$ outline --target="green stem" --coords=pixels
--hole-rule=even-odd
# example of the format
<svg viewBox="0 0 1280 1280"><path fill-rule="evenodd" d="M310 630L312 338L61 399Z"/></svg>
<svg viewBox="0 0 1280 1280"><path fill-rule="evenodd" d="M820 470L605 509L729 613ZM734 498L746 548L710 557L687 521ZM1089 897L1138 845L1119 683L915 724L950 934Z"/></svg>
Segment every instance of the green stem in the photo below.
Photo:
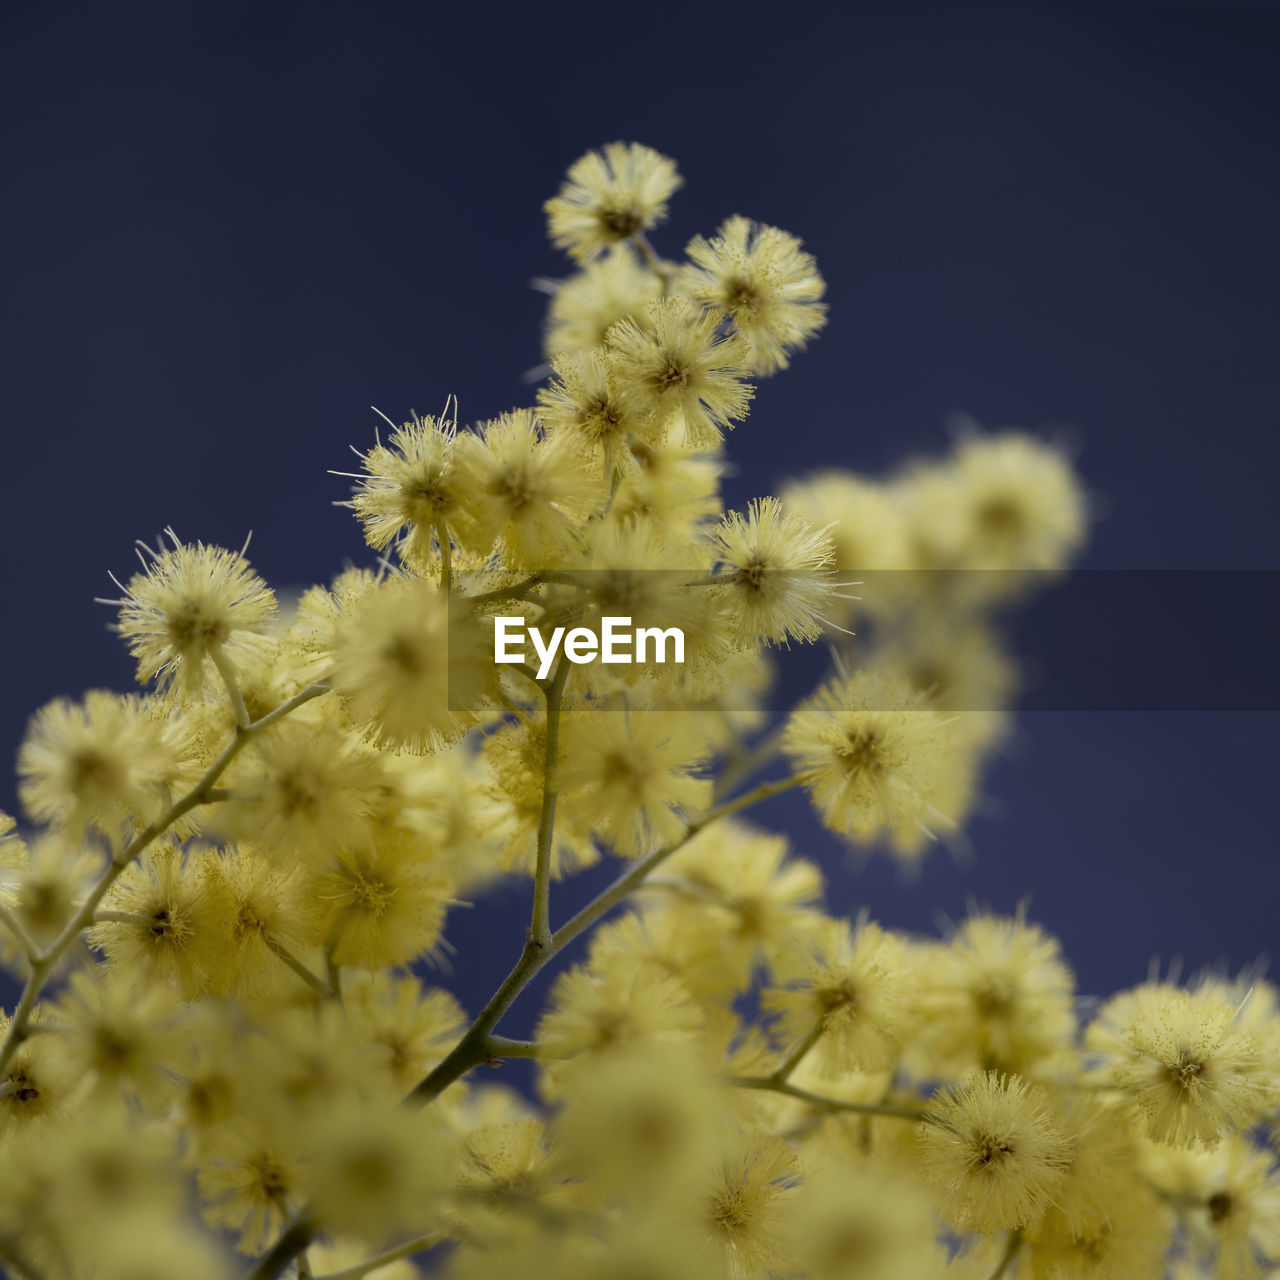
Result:
<svg viewBox="0 0 1280 1280"><path fill-rule="evenodd" d="M544 580L543 575L535 573L509 587L500 588L464 597L467 603L474 606L507 599L524 597L533 587L541 584Z"/></svg>
<svg viewBox="0 0 1280 1280"><path fill-rule="evenodd" d="M714 809L689 825L682 836L641 860L552 934L548 946L538 944L530 931L516 965L452 1051L408 1093L405 1103L424 1106L474 1067L493 1058L489 1050L492 1029L528 983L545 964L643 882L647 875L689 841L694 835L716 821L800 784L797 777L767 783Z"/></svg>
<svg viewBox="0 0 1280 1280"><path fill-rule="evenodd" d="M637 232L630 238L640 251L646 262L661 284L661 290L664 297L669 294L671 281L670 274L663 268L655 252L647 238L642 232Z"/></svg>
<svg viewBox="0 0 1280 1280"><path fill-rule="evenodd" d="M296 957L277 939L265 931L262 935L265 945L318 995L327 1000L337 995L332 986L314 973Z"/></svg>
<svg viewBox="0 0 1280 1280"><path fill-rule="evenodd" d="M215 644L210 651L211 658L225 686L231 701L236 729L242 732L249 727L250 720L242 692L239 687L235 666L226 655L221 646Z"/></svg>
<svg viewBox="0 0 1280 1280"><path fill-rule="evenodd" d="M331 1272L315 1277L315 1280L360 1280L370 1272L433 1247L445 1238L444 1233L437 1231L406 1242L383 1252L360 1263L336 1272Z"/></svg>
<svg viewBox="0 0 1280 1280"><path fill-rule="evenodd" d="M254 1264L244 1275L243 1280L272 1280L304 1249L311 1243L317 1233L316 1226L303 1217L291 1224L278 1239L275 1245Z"/></svg>
<svg viewBox="0 0 1280 1280"><path fill-rule="evenodd" d="M540 1046L534 1042L514 1039L490 1033L486 1041L486 1047L491 1059L536 1058L540 1055Z"/></svg>
<svg viewBox="0 0 1280 1280"><path fill-rule="evenodd" d="M752 790L711 810L707 814L691 823L677 840L642 859L553 934L553 950L558 951L593 924L642 883L648 875L704 828L719 820L800 785L802 780L797 776L761 784Z"/></svg>
<svg viewBox="0 0 1280 1280"><path fill-rule="evenodd" d="M335 960L331 949L325 954L326 978L330 995L341 1004L343 1000L341 966Z"/></svg>
<svg viewBox="0 0 1280 1280"><path fill-rule="evenodd" d="M1023 1237L1020 1230L1011 1232L1006 1248L996 1268L992 1273L989 1280L999 1280L1007 1273L1023 1243Z"/></svg>
<svg viewBox="0 0 1280 1280"><path fill-rule="evenodd" d="M763 736L749 749L736 759L731 759L716 783L714 795L717 799L730 792L737 786L748 779L759 769L773 760L778 754L785 736L786 722Z"/></svg>
<svg viewBox="0 0 1280 1280"><path fill-rule="evenodd" d="M45 1273L37 1269L20 1251L17 1245L6 1238L0 1238L0 1259L18 1280L45 1280Z"/></svg>
<svg viewBox="0 0 1280 1280"><path fill-rule="evenodd" d="M29 962L34 963L39 954L39 948L15 914L5 907L0 907L0 922L12 932Z"/></svg>
<svg viewBox="0 0 1280 1280"><path fill-rule="evenodd" d="M538 947L547 948L551 943L550 903L551 860L557 792L558 743L563 691L571 664L562 656L556 671L548 684L544 686L546 705L543 788L537 836L535 878L530 938Z"/></svg>
<svg viewBox="0 0 1280 1280"><path fill-rule="evenodd" d="M448 593L452 588L451 557L451 546L448 531L444 524L437 523L434 527L441 554L440 581L441 589Z"/></svg>
<svg viewBox="0 0 1280 1280"><path fill-rule="evenodd" d="M827 1097L796 1086L772 1076L764 1077L727 1077L726 1082L733 1087L776 1092L833 1112L848 1112L867 1115L884 1116L919 1121L929 1122L930 1118L923 1107L907 1104L877 1103L849 1101Z"/></svg>
<svg viewBox="0 0 1280 1280"><path fill-rule="evenodd" d="M825 1030L825 1019L821 1019L774 1073L771 1078L780 1083L785 1083L804 1058L822 1036Z"/></svg>
<svg viewBox="0 0 1280 1280"><path fill-rule="evenodd" d="M327 691L327 683L319 682L310 686L255 722L236 730L235 735L198 783L163 815L140 832L108 865L99 880L47 950L35 957L0 1051L0 1072L7 1067L18 1047L28 1035L31 1013L48 977L83 929L93 920L100 904L118 877L145 848L173 824L193 809L209 802L217 779L252 738L302 705Z"/></svg>
<svg viewBox="0 0 1280 1280"><path fill-rule="evenodd" d="M154 919L138 913L116 910L103 909L96 912L91 922L92 924L111 923L131 924L150 928L156 923Z"/></svg>

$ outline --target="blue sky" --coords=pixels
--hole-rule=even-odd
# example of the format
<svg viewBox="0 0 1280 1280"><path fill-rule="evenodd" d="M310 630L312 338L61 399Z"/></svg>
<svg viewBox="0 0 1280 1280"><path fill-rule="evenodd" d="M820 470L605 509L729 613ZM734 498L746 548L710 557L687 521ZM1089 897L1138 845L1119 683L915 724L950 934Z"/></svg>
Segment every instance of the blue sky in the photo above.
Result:
<svg viewBox="0 0 1280 1280"><path fill-rule="evenodd" d="M1277 566L1278 296L1280 7L1224 3L787 5L749 13L718 5L648 10L322 3L29 6L6 14L0 54L8 193L3 216L4 647L11 678L0 691L0 724L11 756L30 712L50 697L99 685L130 688L133 673L93 599L132 564L132 543L172 524L182 536L238 546L252 528L254 563L279 588L321 580L364 549L332 469L372 441L375 403L395 419L457 397L469 422L529 401L543 300L527 281L566 269L545 239L540 207L576 155L613 138L641 140L677 158L687 183L657 244L670 253L736 211L802 235L828 280L832 322L816 346L760 390L752 417L732 437L728 499L737 505L808 468L840 464L879 472L912 452L942 449L955 414L1067 436L1101 514L1085 563L1094 570L1274 570ZM763 812L830 868L834 905L922 929L976 900L1005 911L1030 894L1031 914L1061 935L1086 992L1099 994L1143 978L1150 956L1243 966L1274 943L1276 705L1260 666L1258 710L1174 697L1168 709L1036 710L992 773L967 862L938 853L913 885L882 861L856 871L792 796ZM1130 615L1068 618L1057 638L1064 652L1107 631L1119 668L1139 669L1183 623L1205 641L1181 641L1167 681L1216 688L1215 664L1262 664L1275 633L1275 611L1242 604L1222 619L1191 592L1153 627ZM460 982L478 995L518 950L523 890L459 915Z"/></svg>

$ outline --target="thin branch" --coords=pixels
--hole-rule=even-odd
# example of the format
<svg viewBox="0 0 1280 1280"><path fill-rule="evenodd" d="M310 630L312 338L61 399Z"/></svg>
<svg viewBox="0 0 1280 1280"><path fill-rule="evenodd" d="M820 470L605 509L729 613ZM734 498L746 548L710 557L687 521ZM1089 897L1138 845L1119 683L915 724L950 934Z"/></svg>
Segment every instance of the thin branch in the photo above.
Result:
<svg viewBox="0 0 1280 1280"><path fill-rule="evenodd" d="M103 909L95 912L90 924L109 923L131 924L151 928L155 923L154 918L133 912L108 909Z"/></svg>
<svg viewBox="0 0 1280 1280"><path fill-rule="evenodd" d="M630 238L640 251L646 262L660 282L663 296L669 294L671 282L670 273L664 269L653 248L645 235L637 230Z"/></svg>
<svg viewBox="0 0 1280 1280"><path fill-rule="evenodd" d="M773 1077L732 1077L726 1077L726 1083L735 1087L774 1092L788 1096L832 1112L850 1112L859 1114L885 1116L911 1120L929 1122L930 1118L924 1107L905 1104L858 1102L832 1098L809 1091Z"/></svg>
<svg viewBox="0 0 1280 1280"><path fill-rule="evenodd" d="M293 1222L279 1238L274 1246L255 1263L243 1276L243 1280L272 1280L304 1249L311 1243L317 1233L317 1227L304 1217Z"/></svg>
<svg viewBox="0 0 1280 1280"><path fill-rule="evenodd" d="M536 1058L540 1056L541 1046L534 1042L514 1039L490 1033L486 1040L486 1045L490 1058L495 1060L521 1058Z"/></svg>
<svg viewBox="0 0 1280 1280"><path fill-rule="evenodd" d="M541 573L534 573L509 587L500 588L463 597L467 604L476 605L525 596L532 588L541 584L545 580Z"/></svg>
<svg viewBox="0 0 1280 1280"><path fill-rule="evenodd" d="M337 995L332 986L314 973L296 957L276 938L267 932L261 935L266 946L318 995L327 1000Z"/></svg>
<svg viewBox="0 0 1280 1280"><path fill-rule="evenodd" d="M544 689L546 705L543 783L537 838L535 879L530 937L539 947L547 948L551 943L550 903L551 860L557 792L558 743L563 691L570 667L568 659L562 655L556 671Z"/></svg>
<svg viewBox="0 0 1280 1280"><path fill-rule="evenodd" d="M764 783L736 798L714 808L701 818L689 824L684 834L670 844L639 860L632 868L581 910L553 935L553 948L556 952L588 928L643 882L649 874L681 848L697 833L717 821L800 785L801 780L798 776Z"/></svg>
<svg viewBox="0 0 1280 1280"><path fill-rule="evenodd" d="M45 1273L30 1262L15 1243L6 1237L0 1237L0 1259L18 1280L45 1280Z"/></svg>
<svg viewBox="0 0 1280 1280"><path fill-rule="evenodd" d="M408 1258L433 1247L445 1239L445 1233L437 1231L417 1238L383 1252L362 1262L335 1272L331 1272L315 1277L315 1280L360 1280L370 1272L404 1258Z"/></svg>
<svg viewBox="0 0 1280 1280"><path fill-rule="evenodd" d="M404 1101L410 1106L425 1105L476 1066L490 1059L486 1046L493 1028L536 973L555 955L639 886L648 874L688 842L694 835L714 822L798 785L801 779L787 778L764 784L716 808L689 824L682 836L639 861L552 935L548 946L540 945L529 932L518 962L452 1051L408 1093Z"/></svg>
<svg viewBox="0 0 1280 1280"><path fill-rule="evenodd" d="M804 1058L823 1035L826 1027L826 1019L819 1020L815 1026L770 1077L780 1083L785 1083Z"/></svg>
<svg viewBox="0 0 1280 1280"><path fill-rule="evenodd" d="M235 667L220 646L215 644L210 648L210 656L226 688L231 701L237 730L242 732L249 727L250 719L238 681Z"/></svg>
<svg viewBox="0 0 1280 1280"><path fill-rule="evenodd" d="M438 523L434 526L441 553L440 582L441 587L447 594L452 588L451 557L451 546L447 529L443 523Z"/></svg>
<svg viewBox="0 0 1280 1280"><path fill-rule="evenodd" d="M1023 1237L1020 1230L1016 1230L1010 1233L1006 1248L996 1268L992 1273L989 1280L1000 1280L1006 1273L1014 1261L1023 1243Z"/></svg>
<svg viewBox="0 0 1280 1280"><path fill-rule="evenodd" d="M251 739L302 705L328 691L327 683L317 681L257 721L236 730L235 735L197 784L158 819L140 832L109 864L98 881L49 947L35 957L0 1051L0 1071L4 1070L27 1035L32 1011L48 977L83 929L93 920L101 902L119 876L148 845L187 813L211 800L217 780Z"/></svg>
<svg viewBox="0 0 1280 1280"><path fill-rule="evenodd" d="M6 907L0 906L0 922L12 932L29 962L34 963L39 955L39 947L31 937L17 916Z"/></svg>
<svg viewBox="0 0 1280 1280"><path fill-rule="evenodd" d="M724 771L716 782L713 796L717 800L730 793L739 785L747 780L759 769L773 760L778 754L785 736L786 723L784 722L762 737L748 750L736 758L728 761Z"/></svg>

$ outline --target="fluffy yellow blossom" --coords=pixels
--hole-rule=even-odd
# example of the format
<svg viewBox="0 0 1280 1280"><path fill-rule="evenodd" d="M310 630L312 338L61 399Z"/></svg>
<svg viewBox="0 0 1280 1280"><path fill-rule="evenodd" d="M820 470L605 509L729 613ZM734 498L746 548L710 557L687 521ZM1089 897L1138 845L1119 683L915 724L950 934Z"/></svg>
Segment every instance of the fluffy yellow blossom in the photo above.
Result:
<svg viewBox="0 0 1280 1280"><path fill-rule="evenodd" d="M807 1179L794 1212L785 1224L786 1258L801 1273L833 1280L942 1280L946 1251L934 1239L930 1200L919 1185L901 1174L865 1164L850 1164Z"/></svg>
<svg viewBox="0 0 1280 1280"><path fill-rule="evenodd" d="M174 1066L181 1042L177 999L167 986L155 984L138 987L118 978L104 980L88 971L75 972L54 1007L53 1014L63 1046L63 1058L69 1070L90 1090L104 1099L123 1091L152 1105L172 1092L169 1070Z"/></svg>
<svg viewBox="0 0 1280 1280"><path fill-rule="evenodd" d="M432 537L446 536L463 509L466 486L454 462L455 421L429 416L415 418L394 430L386 445L379 443L361 457L363 472L350 505L362 522L368 544L376 550L384 550L403 534L405 538L404 556L418 565L429 561Z"/></svg>
<svg viewBox="0 0 1280 1280"><path fill-rule="evenodd" d="M1109 1197L1106 1216L1081 1229L1072 1230L1061 1214L1052 1208L1031 1234L1028 1257L1029 1275L1035 1280L1163 1280L1172 1227L1169 1212L1142 1183L1131 1180Z"/></svg>
<svg viewBox="0 0 1280 1280"><path fill-rule="evenodd" d="M465 1017L454 996L442 989L424 989L417 977L356 972L344 981L344 998L353 1034L375 1048L392 1083L402 1092L407 1092L456 1042L465 1025Z"/></svg>
<svg viewBox="0 0 1280 1280"><path fill-rule="evenodd" d="M604 1194L622 1194L634 1198L681 1196L701 1174L706 1152L722 1138L729 1118L724 1099L699 1056L678 1043L655 1052L615 1055L574 1076L572 1089L567 1090L553 1130L572 1165L586 1171Z"/></svg>
<svg viewBox="0 0 1280 1280"><path fill-rule="evenodd" d="M162 982L173 982L184 997L193 998L204 992L210 965L216 964L216 953L222 939L199 860L170 845L149 849L123 872L108 893L89 934L90 941L104 953L108 968Z"/></svg>
<svg viewBox="0 0 1280 1280"><path fill-rule="evenodd" d="M904 572L911 564L907 521L902 505L890 488L851 472L828 470L783 485L779 495L785 508L802 515L818 527L826 529L834 547L833 567L842 578L867 579L849 591L858 598L849 602L845 613L852 618L855 609L878 615L894 611L913 586Z"/></svg>
<svg viewBox="0 0 1280 1280"><path fill-rule="evenodd" d="M441 867L435 865L421 838L412 832L383 827L367 841L338 853L328 867L307 876L300 885L301 896L311 904L310 936L340 963L371 970L405 964L433 950L438 942L446 909L451 899L452 883Z"/></svg>
<svg viewBox="0 0 1280 1280"><path fill-rule="evenodd" d="M574 1208L581 1189L571 1178L549 1139L545 1123L535 1115L527 1115L472 1127L463 1134L457 1174L458 1197L453 1212L462 1235L495 1239L539 1216L552 1221Z"/></svg>
<svg viewBox="0 0 1280 1280"><path fill-rule="evenodd" d="M206 1222L238 1233L236 1247L243 1253L258 1254L279 1232L303 1199L298 1177L300 1159L295 1146L285 1140L270 1120L241 1118L221 1128L198 1170L198 1187Z"/></svg>
<svg viewBox="0 0 1280 1280"><path fill-rule="evenodd" d="M4 1142L11 1130L45 1117L66 1117L80 1081L60 1039L55 1035L50 1013L43 1005L33 1011L32 1025L36 1033L22 1042L7 1066L0 1074L0 1143ZM0 1042L10 1033L11 1019L0 1011Z"/></svg>
<svg viewBox="0 0 1280 1280"><path fill-rule="evenodd" d="M815 863L789 855L787 838L769 833L740 820L727 819L698 833L666 863L659 882L663 889L646 913L665 920L692 990L745 991L759 965L774 963L808 937L820 914L816 909L823 890L823 877Z"/></svg>
<svg viewBox="0 0 1280 1280"><path fill-rule="evenodd" d="M233 794L219 813L219 821L230 837L250 839L260 848L283 860L322 861L340 848L369 840L373 821L390 788L380 758L361 743L359 738L333 725L308 726L287 721L256 738L224 777Z"/></svg>
<svg viewBox="0 0 1280 1280"><path fill-rule="evenodd" d="M698 300L725 313L749 346L754 373L766 376L788 366L788 352L804 347L826 322L826 306L820 301L826 289L812 256L802 251L800 240L784 231L737 216L728 219L710 241L700 236L690 242L686 251L692 264L681 272L678 287Z"/></svg>
<svg viewBox="0 0 1280 1280"><path fill-rule="evenodd" d="M203 976L211 992L254 998L293 988L299 982L279 956L281 947L292 953L302 943L302 926L292 908L294 872L281 869L247 847L234 847L202 857L199 867L200 880L213 921L217 945L209 947Z"/></svg>
<svg viewBox="0 0 1280 1280"><path fill-rule="evenodd" d="M456 452L460 481L467 495L466 522L460 526L465 540L484 553L498 540L508 564L537 570L548 566L571 546L582 524L603 500L600 473L586 464L574 440L564 433L545 435L533 410L515 410L485 424L481 434L468 433L458 438Z"/></svg>
<svg viewBox="0 0 1280 1280"><path fill-rule="evenodd" d="M710 782L697 775L708 754L697 732L696 717L690 713L601 711L586 710L566 723L557 777L566 790L578 792L573 801L576 815L618 853L640 855L683 832L687 820L699 814L710 802Z"/></svg>
<svg viewBox="0 0 1280 1280"><path fill-rule="evenodd" d="M442 1209L438 1201L449 1185L449 1172L456 1158L450 1138L436 1113L404 1110L381 1098L365 1104L346 1096L328 1111L323 1126L309 1127L298 1172L309 1207L329 1230L380 1242L396 1231L418 1235L439 1224Z"/></svg>
<svg viewBox="0 0 1280 1280"><path fill-rule="evenodd" d="M337 625L333 653L333 681L355 721L374 744L425 750L437 748L475 723L479 709L496 690L496 670L477 626L466 610L451 606L446 593L433 583L416 578L396 576L374 585L359 596Z"/></svg>
<svg viewBox="0 0 1280 1280"><path fill-rule="evenodd" d="M103 859L100 853L68 841L64 834L43 835L33 842L14 878L12 893L14 915L33 942L40 946L51 944L62 931L101 874ZM9 955L16 940L6 928L0 934L0 955Z"/></svg>
<svg viewBox="0 0 1280 1280"><path fill-rule="evenodd" d="M945 718L911 687L874 672L859 672L828 684L789 717L784 745L826 826L859 842L871 842L887 827L891 834L924 830L951 819L935 805L947 777L958 768L956 745Z"/></svg>
<svg viewBox="0 0 1280 1280"><path fill-rule="evenodd" d="M667 199L683 183L672 160L640 144L607 143L602 151L589 151L572 165L558 195L545 203L550 237L556 246L567 250L577 261L588 262L602 251L649 229L667 217Z"/></svg>
<svg viewBox="0 0 1280 1280"><path fill-rule="evenodd" d="M653 444L633 437L628 448L637 465L622 476L614 492L607 519L615 525L644 525L669 535L688 535L719 513L718 486L721 465L712 454L695 453L673 444Z"/></svg>
<svg viewBox="0 0 1280 1280"><path fill-rule="evenodd" d="M1046 1210L1065 1175L1072 1156L1071 1142L1053 1119L1047 1094L1018 1077L986 1072L969 1078L935 1097L927 1121L919 1129L922 1172L942 1197L940 1208L947 1221L961 1229L988 1232L1021 1228L1036 1222Z"/></svg>
<svg viewBox="0 0 1280 1280"><path fill-rule="evenodd" d="M532 874L535 868L537 835L541 816L543 787L546 774L546 718L522 717L484 739L478 823L483 834L496 843L502 868ZM559 807L550 853L550 872L556 880L569 872L595 863L599 856L587 827L576 810L572 786L561 776L558 789L565 800Z"/></svg>
<svg viewBox="0 0 1280 1280"><path fill-rule="evenodd" d="M1212 1147L1233 1127L1250 1125L1277 1107L1277 1082L1266 1071L1257 1040L1238 1024L1238 1009L1211 987L1188 991L1165 985L1149 985L1115 997L1104 1006L1086 1032L1086 1046L1101 1058L1100 1079L1124 1091L1143 1109L1149 1134L1158 1141Z"/></svg>
<svg viewBox="0 0 1280 1280"><path fill-rule="evenodd" d="M538 407L548 436L564 433L588 458L605 460L611 472L615 461L624 465L634 460L627 443L634 438L642 438L651 432L654 420L643 411L638 397L619 384L611 369L605 348L598 346L556 357L553 361L554 381L538 393Z"/></svg>
<svg viewBox="0 0 1280 1280"><path fill-rule="evenodd" d="M905 999L913 980L903 945L873 922L862 921L852 928L846 921L826 920L812 927L808 939L775 966L775 984L762 993L762 1006L777 1015L782 1044L789 1052L803 1053L807 1047L818 1070L833 1077L852 1068L873 1070L893 1063L905 1026Z"/></svg>
<svg viewBox="0 0 1280 1280"><path fill-rule="evenodd" d="M1060 450L1018 431L989 435L971 435L960 442L950 463L914 465L898 481L895 489L905 509L917 566L927 570L974 570L950 581L949 586L971 601L1000 598L1025 585L1025 573L1062 570L1082 544L1087 524L1087 504L1071 466Z"/></svg>
<svg viewBox="0 0 1280 1280"><path fill-rule="evenodd" d="M763 641L774 644L818 639L837 588L829 571L835 550L825 530L816 529L806 520L785 510L775 497L752 501L745 516L737 512L728 513L716 532L716 550L727 580L722 592L737 623L736 631L739 642Z"/></svg>
<svg viewBox="0 0 1280 1280"><path fill-rule="evenodd" d="M657 1053L694 1042L702 1026L704 1015L681 984L656 966L643 964L617 964L600 973L576 967L558 977L538 1028L537 1041L543 1048L548 1069L558 1081L564 1074L562 1060L584 1054L591 1070L598 1059L630 1054Z"/></svg>
<svg viewBox="0 0 1280 1280"><path fill-rule="evenodd" d="M171 788L177 777L177 736L166 731L140 699L92 689L78 705L61 698L45 706L33 719L18 756L19 792L28 813L39 820L64 824L75 834L91 823L118 838L121 824L131 819L143 827L169 803Z"/></svg>
<svg viewBox="0 0 1280 1280"><path fill-rule="evenodd" d="M655 428L666 440L700 449L718 444L724 432L745 417L754 389L746 380L751 356L740 339L719 336L721 312L700 310L691 299L675 295L649 303L641 317L623 319L609 331L606 341L617 387L654 420Z"/></svg>
<svg viewBox="0 0 1280 1280"><path fill-rule="evenodd" d="M700 1234L709 1273L726 1275L731 1280L742 1280L774 1272L784 1261L784 1235L787 1209L798 1199L798 1161L788 1145L777 1138L738 1131L723 1142L718 1158L691 1189L679 1213L684 1225Z"/></svg>
<svg viewBox="0 0 1280 1280"><path fill-rule="evenodd" d="M1043 1067L1059 1069L1070 1056L1076 1033L1074 978L1062 959L1059 942L1019 913L1011 917L976 913L961 923L947 943L928 946L917 952L921 986L916 998L920 1027L914 1041L919 1069L927 1076L938 1070L953 1072L975 1067L1031 1076Z"/></svg>
<svg viewBox="0 0 1280 1280"><path fill-rule="evenodd" d="M171 550L147 551L143 573L133 575L118 603L120 611L116 629L125 639L138 663L138 678L141 683L158 676L164 686L176 681L179 693L193 693L207 676L206 659L233 670L256 654L266 642L263 633L276 608L275 596L240 554L201 543L183 544L170 532Z"/></svg>
<svg viewBox="0 0 1280 1280"><path fill-rule="evenodd" d="M623 318L640 313L646 304L660 296L663 284L656 273L640 261L628 244L619 244L565 280L547 284L553 290L548 308L544 347L548 359L600 346L610 328Z"/></svg>

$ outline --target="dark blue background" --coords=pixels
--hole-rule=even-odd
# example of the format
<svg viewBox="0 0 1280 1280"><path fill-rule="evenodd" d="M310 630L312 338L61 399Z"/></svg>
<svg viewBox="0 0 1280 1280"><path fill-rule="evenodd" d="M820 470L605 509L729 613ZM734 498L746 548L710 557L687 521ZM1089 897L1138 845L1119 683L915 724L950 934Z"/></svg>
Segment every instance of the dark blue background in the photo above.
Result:
<svg viewBox="0 0 1280 1280"><path fill-rule="evenodd" d="M531 400L519 374L538 362L543 299L526 282L566 268L545 240L540 204L580 152L614 138L641 140L677 158L687 183L657 244L670 254L736 211L801 234L829 280L830 327L792 371L762 385L752 417L732 436L731 502L768 492L783 475L833 463L875 470L945 444L948 415L1068 433L1101 513L1085 563L1099 569L1275 568L1277 521L1280 13L1273 4L1194 3L775 5L752 16L744 6L190 5L43 5L8 11L0 45L6 196L3 208L4 681L0 710L7 753L40 702L96 684L130 688L133 673L92 599L132 566L131 544L172 523L182 536L237 545L254 529L253 561L276 587L321 580L364 547L343 498L349 446L372 442L375 403L396 420L457 394L468 422ZM971 826L972 862L934 855L918 885L904 884L886 859L856 872L793 796L763 814L829 867L835 908L870 906L886 923L922 928L976 900L1005 911L1030 893L1032 915L1061 935L1088 994L1141 979L1151 957L1247 964L1275 940L1277 705L1270 712L1174 711L1035 711L989 778L987 812ZM518 951L527 885L457 914L452 931L462 998L474 1009ZM1264 661L1275 632L1275 612L1241 607L1224 620L1192 599L1159 622L1186 638L1169 679L1209 680L1250 631L1249 661ZM1152 651L1150 627L1067 615L1063 651L1111 626L1110 650L1142 665ZM557 892L556 915L589 891L586 881ZM512 1013L511 1031L527 1030L532 999Z"/></svg>

